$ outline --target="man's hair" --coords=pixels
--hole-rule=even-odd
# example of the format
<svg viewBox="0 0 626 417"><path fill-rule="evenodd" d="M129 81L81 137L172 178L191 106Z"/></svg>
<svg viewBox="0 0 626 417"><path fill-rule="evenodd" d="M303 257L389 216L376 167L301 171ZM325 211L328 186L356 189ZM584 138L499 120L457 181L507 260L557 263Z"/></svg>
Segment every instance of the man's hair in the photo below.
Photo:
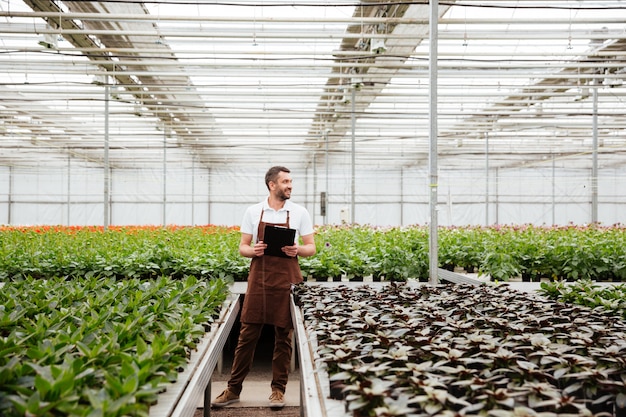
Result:
<svg viewBox="0 0 626 417"><path fill-rule="evenodd" d="M289 169L283 166L272 166L267 172L265 176L265 182L268 189L269 191L269 183L272 182L276 182L281 171L282 172L290 173Z"/></svg>

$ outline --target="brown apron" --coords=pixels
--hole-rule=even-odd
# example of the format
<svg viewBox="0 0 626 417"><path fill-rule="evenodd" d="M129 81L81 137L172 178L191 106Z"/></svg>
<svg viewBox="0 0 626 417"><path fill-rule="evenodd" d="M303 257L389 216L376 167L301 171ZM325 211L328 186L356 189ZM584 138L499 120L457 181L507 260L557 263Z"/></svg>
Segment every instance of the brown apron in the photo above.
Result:
<svg viewBox="0 0 626 417"><path fill-rule="evenodd" d="M302 282L303 280L297 257L287 258L272 256L252 257L248 279L248 285L242 308L241 321L246 323L269 324L283 328L293 328L290 310L290 301L291 285ZM265 225L272 225L289 227L289 212L288 210L286 223L269 223L263 222L263 211L262 209L257 235L257 241L263 241Z"/></svg>

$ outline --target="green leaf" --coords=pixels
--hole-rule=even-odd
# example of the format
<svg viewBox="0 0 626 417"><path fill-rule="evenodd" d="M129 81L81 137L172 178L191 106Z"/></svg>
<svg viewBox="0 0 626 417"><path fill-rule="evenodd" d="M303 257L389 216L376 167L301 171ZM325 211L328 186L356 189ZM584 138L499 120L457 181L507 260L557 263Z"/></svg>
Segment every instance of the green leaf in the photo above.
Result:
<svg viewBox="0 0 626 417"><path fill-rule="evenodd" d="M40 373L35 376L35 388L39 395L45 397L47 393L51 390L52 386L51 382L43 377Z"/></svg>
<svg viewBox="0 0 626 417"><path fill-rule="evenodd" d="M132 375L128 377L127 377L123 385L123 392L127 394L135 393L138 389L139 385L139 383L137 375Z"/></svg>
<svg viewBox="0 0 626 417"><path fill-rule="evenodd" d="M41 402L40 395L36 390L28 399L26 406L26 412L32 416L36 416L41 415L42 404Z"/></svg>

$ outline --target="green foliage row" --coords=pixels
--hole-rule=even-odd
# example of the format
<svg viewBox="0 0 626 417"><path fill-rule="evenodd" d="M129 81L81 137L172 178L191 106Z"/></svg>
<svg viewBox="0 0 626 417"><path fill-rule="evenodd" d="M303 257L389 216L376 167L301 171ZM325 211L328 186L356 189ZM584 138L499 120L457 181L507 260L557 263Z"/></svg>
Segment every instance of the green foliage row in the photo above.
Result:
<svg viewBox="0 0 626 417"><path fill-rule="evenodd" d="M228 292L226 282L221 280L201 281L193 277L177 280L163 277L151 280L103 278L88 277L69 280L57 278L43 279L26 278L4 283L0 292L0 415L8 417L29 416L146 416L150 405L154 403L166 384L175 381L180 370L185 367L191 350L205 333L224 302Z"/></svg>
<svg viewBox="0 0 626 417"><path fill-rule="evenodd" d="M344 275L349 279L356 279L372 275L375 279L382 279L390 281L403 281L410 278L427 280L428 272L428 229L421 227L399 228L379 228L368 226L330 226L317 228L315 237L317 252L313 257L299 259L303 275L325 280L329 277L337 278Z"/></svg>
<svg viewBox="0 0 626 417"><path fill-rule="evenodd" d="M505 280L520 276L526 280L538 281L542 278L572 281L583 279L606 281L626 281L626 228L620 226L606 227L593 226L539 227L526 225L522 226L487 227L461 227L440 228L438 232L438 254L439 266L447 269L462 268L469 272L489 275L495 280ZM378 228L365 226L319 227L316 237L318 253L315 257L300 260L304 273L316 277L336 276L345 274L348 278L371 275L389 280L402 281L408 278L415 278L425 281L428 275L428 228L418 226L403 228Z"/></svg>
<svg viewBox="0 0 626 417"><path fill-rule="evenodd" d="M542 278L571 281L586 279L601 281L626 281L626 229L622 226L603 227L595 225L587 226L539 227L526 225L516 226L481 228L448 229L441 234L439 260L444 267L452 265L477 270L498 280L505 280L515 276L521 276L526 280L538 281Z"/></svg>
<svg viewBox="0 0 626 417"><path fill-rule="evenodd" d="M23 276L43 277L54 276L97 276L150 278L165 275L178 278L190 275L206 278L223 278L241 281L246 279L250 261L240 256L238 250L240 235L237 228L206 227L158 228L121 228L105 231L95 231L87 228L74 230L0 229L0 280ZM526 280L577 280L626 281L626 228L618 225L610 227L590 226L542 227L524 226L440 228L438 250L439 266L449 269L458 268L489 275L497 281L521 276ZM411 278L427 281L429 260L427 227L383 228L357 225L317 227L316 234L317 255L300 259L303 275L319 279L346 277L352 280L371 275L376 279L402 281Z"/></svg>
<svg viewBox="0 0 626 417"><path fill-rule="evenodd" d="M544 295L557 301L586 306L592 308L599 308L619 315L626 320L626 284L603 286L590 280L580 280L573 283L565 283L561 281L555 282L542 282L539 292Z"/></svg>
<svg viewBox="0 0 626 417"><path fill-rule="evenodd" d="M26 228L0 230L0 280L26 276L44 278L52 276L83 277L97 276L123 278L152 278L164 276L180 278L190 275L207 279L216 278L242 280L247 276L249 262L238 254L239 233L236 229L220 227L163 228L155 227L123 227L106 230L87 228L69 228L57 227L48 229Z"/></svg>

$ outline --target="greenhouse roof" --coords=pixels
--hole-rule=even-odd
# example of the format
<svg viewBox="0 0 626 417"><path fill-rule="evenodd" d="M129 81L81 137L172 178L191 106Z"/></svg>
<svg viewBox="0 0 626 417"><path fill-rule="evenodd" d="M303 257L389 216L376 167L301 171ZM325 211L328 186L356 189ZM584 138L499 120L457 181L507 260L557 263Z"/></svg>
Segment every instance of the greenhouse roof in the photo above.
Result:
<svg viewBox="0 0 626 417"><path fill-rule="evenodd" d="M602 155L602 166L626 165L626 1L548 1L440 1L436 52L430 48L428 1L247 1L95 1L3 0L0 7L0 165L63 166L70 160L96 166L109 163L112 168L159 166L163 164L213 166L223 164L237 166L280 164L296 167L357 164L375 167L405 167L428 164L432 113L436 109L437 156L442 166L464 169L483 169L487 157L491 167L503 168L558 162L567 167L590 167L593 149ZM437 57L437 89L431 89L430 56Z"/></svg>

